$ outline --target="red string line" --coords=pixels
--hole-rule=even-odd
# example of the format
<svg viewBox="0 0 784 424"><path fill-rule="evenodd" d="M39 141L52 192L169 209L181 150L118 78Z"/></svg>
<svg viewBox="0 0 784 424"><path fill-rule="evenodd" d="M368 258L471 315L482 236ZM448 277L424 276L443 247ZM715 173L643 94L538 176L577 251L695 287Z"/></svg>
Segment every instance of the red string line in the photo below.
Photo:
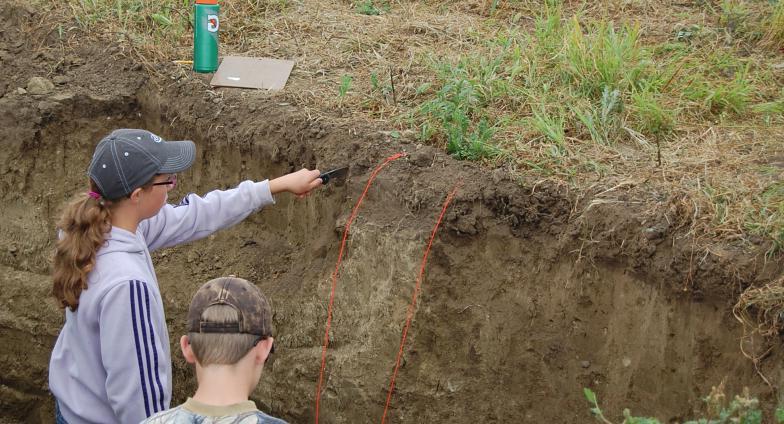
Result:
<svg viewBox="0 0 784 424"><path fill-rule="evenodd" d="M422 282L427 261L434 239L439 228L448 206L450 204L462 182L458 182L447 196L437 221L433 229L422 259L419 273L416 282L411 301L407 313L406 321L402 333L402 337L396 359L394 370L392 374L385 405L381 421L382 424L386 423L386 418L395 384L396 377L398 372L408 331L416 309L416 304L417 298Z"/></svg>
<svg viewBox="0 0 784 424"><path fill-rule="evenodd" d="M343 234L338 257L335 268L331 277L332 284L328 306L328 313L322 350L320 370L316 394L315 419L315 423L318 424L320 413L320 400L324 373L326 362L326 354L329 341L329 333L331 325L333 306L339 268L343 258L344 250L351 225L357 214L360 206L364 199L372 183L378 174L387 164L404 156L406 153L398 153L387 158L379 165L372 172L362 193L355 205L349 218L346 223Z"/></svg>

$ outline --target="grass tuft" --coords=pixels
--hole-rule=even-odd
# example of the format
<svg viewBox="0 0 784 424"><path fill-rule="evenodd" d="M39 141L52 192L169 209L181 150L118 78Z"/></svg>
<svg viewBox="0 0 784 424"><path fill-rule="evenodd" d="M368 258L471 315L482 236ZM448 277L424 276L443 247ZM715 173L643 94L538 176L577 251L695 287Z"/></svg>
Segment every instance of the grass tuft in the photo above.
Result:
<svg viewBox="0 0 784 424"><path fill-rule="evenodd" d="M764 24L764 29L765 33L764 38L764 42L775 49L784 50L784 1L779 0L776 4L769 19Z"/></svg>

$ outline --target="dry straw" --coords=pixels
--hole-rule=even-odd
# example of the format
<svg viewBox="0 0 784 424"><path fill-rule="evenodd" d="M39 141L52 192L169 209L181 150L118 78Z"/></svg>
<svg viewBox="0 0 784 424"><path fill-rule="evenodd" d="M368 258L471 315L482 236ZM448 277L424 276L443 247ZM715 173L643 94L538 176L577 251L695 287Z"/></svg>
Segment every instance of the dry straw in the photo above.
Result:
<svg viewBox="0 0 784 424"><path fill-rule="evenodd" d="M784 276L761 287L750 287L742 293L733 309L734 316L743 326L743 336L740 342L740 348L742 353L753 362L758 373L769 386L771 382L760 372L759 364L770 352L773 347L773 338L781 334L784 329Z"/></svg>

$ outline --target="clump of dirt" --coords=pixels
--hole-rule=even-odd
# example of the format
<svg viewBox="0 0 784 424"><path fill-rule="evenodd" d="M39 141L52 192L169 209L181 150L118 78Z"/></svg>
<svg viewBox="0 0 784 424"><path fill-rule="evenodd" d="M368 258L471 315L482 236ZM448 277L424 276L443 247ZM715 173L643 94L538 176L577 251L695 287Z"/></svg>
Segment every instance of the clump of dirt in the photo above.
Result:
<svg viewBox="0 0 784 424"><path fill-rule="evenodd" d="M0 34L0 54L4 67L0 105L0 193L3 224L0 228L0 394L0 422L51 422L52 402L46 383L49 353L62 323L62 314L49 298L48 258L60 205L85 187L85 170L96 140L116 127L145 127L167 137L186 137L197 142L200 155L194 167L182 176L175 196L232 186L241 180L269 178L302 167L351 166L347 182L337 181L302 200L286 197L232 229L191 244L154 254L173 341L183 332L186 308L195 289L208 279L232 273L257 283L274 303L277 352L253 397L268 412L294 422L312 422L330 278L346 218L375 165L394 152L408 153L383 171L370 190L352 230L337 289L321 418L324 422L349 423L379 420L423 249L446 194L458 180L463 183L434 244L389 415L393 422L586 422L590 419L581 388L590 387L597 391L607 411L631 410L666 420L682 420L700 406L700 397L725 378L730 394L746 386L767 400L775 397L737 347L742 332L730 309L739 289L781 273L779 267L755 253L728 247L695 256L686 213L667 197L650 200L655 207L624 201L624 186L610 192L571 193L553 183L527 187L503 172L454 160L429 147L393 138L362 123L336 125L311 119L294 105L235 90L210 91L201 79L162 65L159 76L149 77L118 46L87 44L64 49L49 32L25 32L36 20L35 14L18 5L0 5L0 16L11 25ZM194 391L194 378L174 346L175 403ZM42 95L21 91L32 76L51 80L54 88ZM776 381L782 370L776 348L760 370Z"/></svg>

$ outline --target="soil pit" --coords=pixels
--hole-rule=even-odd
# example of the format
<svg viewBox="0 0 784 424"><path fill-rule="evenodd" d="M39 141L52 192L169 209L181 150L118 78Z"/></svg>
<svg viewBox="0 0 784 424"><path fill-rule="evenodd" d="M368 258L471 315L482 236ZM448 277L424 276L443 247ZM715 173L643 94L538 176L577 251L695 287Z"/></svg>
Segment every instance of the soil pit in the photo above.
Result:
<svg viewBox="0 0 784 424"><path fill-rule="evenodd" d="M265 411L295 423L312 421L330 281L344 225L374 166L395 151L409 153L380 173L353 225L338 284L321 409L322 423L356 423L380 420L407 309L425 244L445 197L457 179L464 181L434 244L388 416L392 422L590 422L587 403L582 396L583 387L593 388L609 416L617 419L622 408L670 421L689 417L712 387L727 377L727 393L738 393L744 385L763 398L775 397L737 348L742 331L729 312L734 291L760 275L756 263L705 256L693 267L693 254L675 229L643 222L642 209L632 205L579 202L556 186L524 186L503 173L456 161L431 148L395 139L366 125L329 125L314 121L292 105L227 89L216 96L197 79L150 79L110 46L83 46L69 67L56 69L73 80L44 95L23 94L13 88L63 57L38 59L25 46L47 44L48 36L26 40L8 30L0 38L19 53L3 77L4 96L0 99L0 217L0 422L51 422L53 403L47 388L47 360L63 320L51 297L48 263L60 207L74 194L86 190L85 170L96 141L116 127L143 127L171 139L186 138L196 141L199 154L195 167L180 177L172 202L189 192L231 187L242 180L271 178L304 166L325 169L350 164L348 181L338 181L302 200L285 196L239 225L198 242L154 253L170 330L174 364L175 404L194 391L194 381L176 346L191 295L206 280L231 273L257 283L273 302L277 351L253 397ZM0 13L18 26L31 19L28 12L6 7ZM779 365L767 368L768 376L779 377Z"/></svg>

